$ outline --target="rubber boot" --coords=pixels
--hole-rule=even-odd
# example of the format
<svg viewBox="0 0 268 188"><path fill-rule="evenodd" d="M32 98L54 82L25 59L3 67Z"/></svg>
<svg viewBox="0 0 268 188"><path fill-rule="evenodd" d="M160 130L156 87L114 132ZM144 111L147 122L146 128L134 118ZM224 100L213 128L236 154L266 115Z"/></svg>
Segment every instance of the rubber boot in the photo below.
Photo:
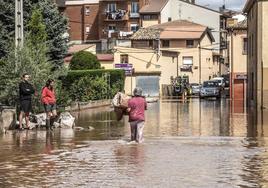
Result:
<svg viewBox="0 0 268 188"><path fill-rule="evenodd" d="M50 130L53 130L54 128L55 117L51 117L50 120Z"/></svg>
<svg viewBox="0 0 268 188"><path fill-rule="evenodd" d="M50 119L46 119L46 129L48 130L50 127Z"/></svg>

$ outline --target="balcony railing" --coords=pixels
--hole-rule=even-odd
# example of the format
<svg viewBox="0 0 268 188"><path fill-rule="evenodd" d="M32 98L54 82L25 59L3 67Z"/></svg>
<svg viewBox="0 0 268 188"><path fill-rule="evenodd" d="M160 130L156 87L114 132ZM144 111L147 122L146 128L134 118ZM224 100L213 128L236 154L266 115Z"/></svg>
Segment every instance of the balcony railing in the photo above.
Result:
<svg viewBox="0 0 268 188"><path fill-rule="evenodd" d="M108 21L118 21L127 20L127 12L126 10L118 9L119 10L111 11L106 11L105 14L105 20Z"/></svg>

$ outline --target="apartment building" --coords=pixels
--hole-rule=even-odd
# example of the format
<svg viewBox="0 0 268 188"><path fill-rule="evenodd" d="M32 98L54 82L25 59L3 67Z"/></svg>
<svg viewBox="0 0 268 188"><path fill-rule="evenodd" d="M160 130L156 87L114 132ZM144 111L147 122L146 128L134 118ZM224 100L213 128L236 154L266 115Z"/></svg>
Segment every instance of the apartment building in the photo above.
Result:
<svg viewBox="0 0 268 188"><path fill-rule="evenodd" d="M99 9L99 0L67 0L63 1L63 0L59 1L59 0L58 1L59 10L65 14L68 17L69 21L69 28L68 32L70 37L70 41L73 43L82 43L93 42L99 40L99 35L98 31L99 23L98 25Z"/></svg>
<svg viewBox="0 0 268 188"><path fill-rule="evenodd" d="M230 65L230 98L234 101L241 103L240 107L245 106L245 102L247 97L247 62L247 55L248 51L247 49L248 45L247 30L247 21L245 20L240 22L239 23L237 19L230 19L227 21L228 41L228 54Z"/></svg>
<svg viewBox="0 0 268 188"><path fill-rule="evenodd" d="M130 36L140 28L140 16L139 11L141 6L142 7L144 3L144 0L100 0L99 5L99 35L101 39L114 38L125 38Z"/></svg>
<svg viewBox="0 0 268 188"><path fill-rule="evenodd" d="M248 105L255 107L268 108L268 47L268 13L267 15L268 9L268 0L248 0L245 6L243 11L247 14L248 26L248 53L247 58L248 66L247 70L248 74Z"/></svg>
<svg viewBox="0 0 268 188"><path fill-rule="evenodd" d="M217 75L219 70L219 66L213 62L212 55L212 51L206 49L206 46L210 46L214 41L213 36L208 27L184 20L178 20L169 22L148 27L149 28L142 28L134 34L131 38L132 47L115 47L114 60L113 68L115 68L121 65L127 65L135 70L133 75L126 76L125 87L126 94L131 94L132 89L137 86L142 87L147 95L154 96L158 96L163 94L162 90L163 86L171 84L171 77L174 77L188 75L191 83L201 83L206 80L208 80ZM112 68L106 64L103 64L103 67Z"/></svg>

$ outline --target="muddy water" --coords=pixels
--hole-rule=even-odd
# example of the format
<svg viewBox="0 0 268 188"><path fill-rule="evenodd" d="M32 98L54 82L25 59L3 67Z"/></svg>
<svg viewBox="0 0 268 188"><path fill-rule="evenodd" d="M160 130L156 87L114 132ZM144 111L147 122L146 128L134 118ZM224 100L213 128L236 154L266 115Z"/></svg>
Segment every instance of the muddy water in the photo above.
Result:
<svg viewBox="0 0 268 188"><path fill-rule="evenodd" d="M233 104L228 101L201 101L194 99L184 103L174 100L164 100L158 103L150 104L146 116L147 121L145 127L145 142L139 145L128 143L129 133L127 118L120 122L115 121L114 115L109 107L93 110L89 110L73 114L77 119L76 125L85 128L79 131L60 129L53 132L39 131L33 131L13 132L0 137L0 187L142 187L246 187L268 187L268 113L252 111L246 112L242 103L238 101ZM94 131L87 128L93 127Z"/></svg>

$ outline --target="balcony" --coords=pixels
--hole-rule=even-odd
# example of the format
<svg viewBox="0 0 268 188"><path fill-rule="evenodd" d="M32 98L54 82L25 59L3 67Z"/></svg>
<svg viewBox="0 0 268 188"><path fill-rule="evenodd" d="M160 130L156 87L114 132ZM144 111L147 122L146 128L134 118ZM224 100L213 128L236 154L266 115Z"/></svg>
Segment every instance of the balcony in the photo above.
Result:
<svg viewBox="0 0 268 188"><path fill-rule="evenodd" d="M108 21L124 21L128 20L127 12L126 10L118 9L119 10L111 11L106 11L105 14L105 19L103 20Z"/></svg>

